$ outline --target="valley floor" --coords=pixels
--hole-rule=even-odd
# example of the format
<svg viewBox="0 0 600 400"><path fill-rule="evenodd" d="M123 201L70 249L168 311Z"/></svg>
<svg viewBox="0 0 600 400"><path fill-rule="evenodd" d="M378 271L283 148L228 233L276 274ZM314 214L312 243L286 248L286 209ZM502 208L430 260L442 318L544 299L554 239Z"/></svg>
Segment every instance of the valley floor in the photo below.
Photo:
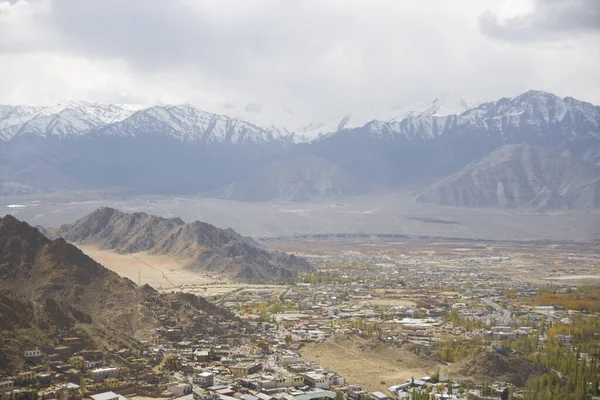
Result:
<svg viewBox="0 0 600 400"><path fill-rule="evenodd" d="M6 198L0 208L0 214L11 214L34 225L53 227L72 222L103 206L113 207L125 212L143 212L165 217L179 217L188 222L199 220L210 223L221 228L232 228L242 234L259 238L278 237L289 237L318 234L389 234L438 236L457 238L526 241L531 240L568 241L600 241L600 213L594 211L578 212L540 213L530 210L516 210L448 207L415 202L409 194L389 194L335 199L304 203L261 203L241 202L191 196L184 197L164 196L119 196L112 194L92 192L79 192L20 198Z"/></svg>

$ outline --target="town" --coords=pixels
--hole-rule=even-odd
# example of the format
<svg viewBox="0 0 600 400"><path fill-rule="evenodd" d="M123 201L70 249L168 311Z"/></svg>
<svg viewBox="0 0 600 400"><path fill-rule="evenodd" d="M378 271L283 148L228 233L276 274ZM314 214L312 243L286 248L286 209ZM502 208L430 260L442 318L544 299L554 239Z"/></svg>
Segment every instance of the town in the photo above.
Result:
<svg viewBox="0 0 600 400"><path fill-rule="evenodd" d="M317 271L298 275L288 281L249 285L228 285L190 284L162 291L196 293L234 314L236 319L224 318L197 335L187 337L182 328L182 309L188 319L199 318L184 302L156 297L155 311L162 324L153 334L126 347L89 348L78 332L66 332L51 343L40 343L22 353L22 367L0 378L1 399L72 399L90 398L94 400L139 399L225 400L402 399L535 399L540 392L567 387L578 400L600 395L598 365L600 358L600 253L594 245L558 244L527 244L396 239L333 238L264 241L265 246L306 256Z"/></svg>

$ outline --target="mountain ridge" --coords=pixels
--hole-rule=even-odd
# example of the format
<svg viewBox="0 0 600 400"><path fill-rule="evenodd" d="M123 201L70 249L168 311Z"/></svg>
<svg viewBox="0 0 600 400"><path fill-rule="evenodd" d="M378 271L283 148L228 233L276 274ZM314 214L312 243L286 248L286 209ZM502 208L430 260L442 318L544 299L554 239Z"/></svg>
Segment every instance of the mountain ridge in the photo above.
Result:
<svg viewBox="0 0 600 400"><path fill-rule="evenodd" d="M297 272L308 272L313 268L303 259L280 252L270 252L260 247L249 238L244 238L231 229L220 229L206 223L198 221L187 223L178 218L164 218L142 213L127 214L109 207L102 207L73 223L50 231L55 237L62 237L70 242L96 245L102 248L125 254L129 253L146 252L153 254L169 255L187 260L187 268L196 271L208 271L225 275L238 280L249 281L292 278Z"/></svg>
<svg viewBox="0 0 600 400"><path fill-rule="evenodd" d="M579 163L572 163L568 158L539 146L523 145L508 145L498 148L483 158L472 162L460 171L434 183L417 196L417 201L463 207L483 207L500 206L506 208L528 207L543 211L582 209L600 209L600 173Z"/></svg>

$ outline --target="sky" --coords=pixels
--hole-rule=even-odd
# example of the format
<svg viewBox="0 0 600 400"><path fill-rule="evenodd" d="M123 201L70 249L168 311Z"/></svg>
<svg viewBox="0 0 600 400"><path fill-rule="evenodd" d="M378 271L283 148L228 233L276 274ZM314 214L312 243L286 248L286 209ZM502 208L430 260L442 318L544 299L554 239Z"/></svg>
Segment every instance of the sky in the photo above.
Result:
<svg viewBox="0 0 600 400"><path fill-rule="evenodd" d="M0 104L48 104L68 99L108 103L165 104L224 104L250 112L270 110L301 121L316 121L336 116L386 108L403 107L424 99L453 95L479 101L515 96L532 88L600 104L600 1L594 0L265 0L0 0Z"/></svg>

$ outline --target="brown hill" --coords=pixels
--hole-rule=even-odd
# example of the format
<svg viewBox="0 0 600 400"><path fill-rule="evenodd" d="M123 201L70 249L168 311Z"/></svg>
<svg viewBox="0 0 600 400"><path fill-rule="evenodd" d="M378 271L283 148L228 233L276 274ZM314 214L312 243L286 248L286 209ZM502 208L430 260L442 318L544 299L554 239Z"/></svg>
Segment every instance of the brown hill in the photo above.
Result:
<svg viewBox="0 0 600 400"><path fill-rule="evenodd" d="M93 347L124 346L137 345L137 340L146 338L164 325L156 316L166 314L183 331L191 334L212 331L216 333L221 332L218 322L233 319L230 313L213 305L201 298L188 294L160 294L148 286L140 287L100 265L63 239L49 240L36 229L8 215L0 220L0 369L17 365L22 350L33 345L44 345L58 341L60 336L72 335L81 337ZM184 305L173 309L173 304Z"/></svg>
<svg viewBox="0 0 600 400"><path fill-rule="evenodd" d="M204 270L223 274L236 279L247 281L265 280L292 277L295 273L311 271L311 267L305 260L282 252L271 252L259 247L252 239L243 237L230 229L219 229L212 225L198 221L188 224L178 218L165 218L139 213L127 214L111 208L101 208L70 225L64 225L52 233L58 237L62 237L70 242L96 245L104 249L114 250L120 253L132 253L144 251L154 254L171 255L193 260L187 267L195 271Z"/></svg>
<svg viewBox="0 0 600 400"><path fill-rule="evenodd" d="M523 356L502 348L498 350L489 349L489 351L477 352L455 364L452 368L453 372L460 375L473 378L477 380L483 380L507 382L511 383L517 386L524 386L526 382L529 378L541 375L547 371L543 366L534 362Z"/></svg>

